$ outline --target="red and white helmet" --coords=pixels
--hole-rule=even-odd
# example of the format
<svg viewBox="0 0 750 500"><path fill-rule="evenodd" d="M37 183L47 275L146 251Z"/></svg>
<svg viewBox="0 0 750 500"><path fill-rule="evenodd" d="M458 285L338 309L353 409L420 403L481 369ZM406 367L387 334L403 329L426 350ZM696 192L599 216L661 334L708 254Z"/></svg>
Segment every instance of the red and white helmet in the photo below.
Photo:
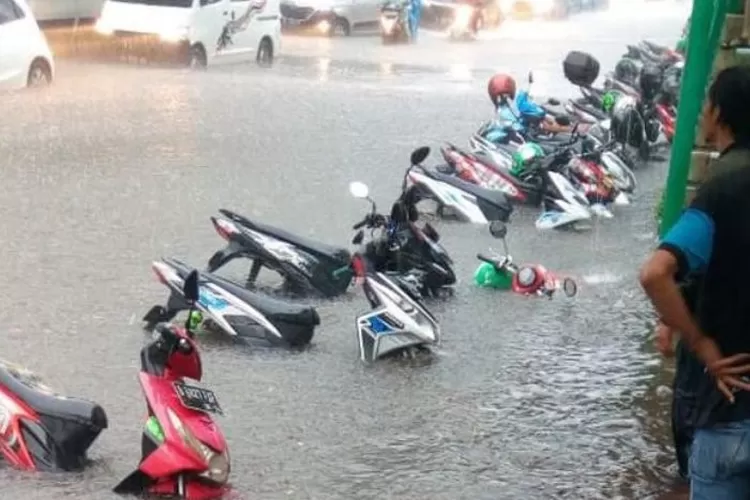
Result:
<svg viewBox="0 0 750 500"><path fill-rule="evenodd" d="M513 77L507 74L499 73L492 76L488 82L488 94L494 106L497 105L501 97L503 97L514 100L516 92L516 83Z"/></svg>

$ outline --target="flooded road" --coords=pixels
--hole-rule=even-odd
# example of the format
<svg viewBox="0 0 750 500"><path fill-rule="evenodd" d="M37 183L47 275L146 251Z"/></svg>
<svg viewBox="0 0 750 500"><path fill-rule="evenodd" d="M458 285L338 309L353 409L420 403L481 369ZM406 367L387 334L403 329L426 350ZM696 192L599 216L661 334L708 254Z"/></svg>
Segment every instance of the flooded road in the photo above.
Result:
<svg viewBox="0 0 750 500"><path fill-rule="evenodd" d="M36 370L61 392L97 400L108 411L110 426L90 450L96 464L81 475L28 475L1 469L2 498L107 500L111 487L137 465L144 405L137 379L139 350L146 339L138 321L145 311L167 295L150 270L151 260L171 255L201 267L222 243L208 220L221 207L344 247L366 207L347 195L350 180L364 181L382 207L394 200L412 148L448 140L460 145L491 112L485 92L486 77L501 67L521 76L533 68L540 92L566 97L575 91L562 77L561 60L568 49L581 47L599 56L604 69L611 68L625 44L643 37L673 43L686 16L662 7L652 18L608 14L582 15L568 22L533 25L513 24L473 45L454 45L427 33L416 47L383 47L372 37L330 40L285 38L285 57L269 72L250 66L215 68L203 73L174 69L59 62L58 82L48 91L0 96L0 166L3 176L0 270L4 280L2 356ZM666 423L668 397L656 388L669 380L649 342L650 311L635 281L637 267L654 243L653 206L667 169L655 164L638 172L640 187L634 203L587 234L538 233L533 227L534 211L519 208L510 228L509 244L517 260L539 261L580 278L580 295L573 300L542 301L478 290L471 286L476 254L494 245L485 227L439 222L442 241L455 260L460 280L454 299L430 305L443 327L444 342L435 362L416 366L387 363L365 368L359 360L351 318L368 306L357 289L340 300L318 304L322 322L310 351L295 354L240 346L210 338L202 342L205 383L215 391L227 414L220 421L232 451L232 482L243 499L543 499L650 498L668 485L674 473Z"/></svg>

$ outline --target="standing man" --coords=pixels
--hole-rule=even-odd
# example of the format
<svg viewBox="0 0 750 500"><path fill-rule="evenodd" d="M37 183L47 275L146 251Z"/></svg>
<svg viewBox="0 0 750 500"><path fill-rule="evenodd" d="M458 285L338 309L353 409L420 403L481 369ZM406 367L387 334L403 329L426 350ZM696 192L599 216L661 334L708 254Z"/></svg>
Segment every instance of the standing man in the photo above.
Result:
<svg viewBox="0 0 750 500"><path fill-rule="evenodd" d="M422 2L421 0L410 0L409 19L410 34L413 42L416 42L417 38L420 21L421 20Z"/></svg>
<svg viewBox="0 0 750 500"><path fill-rule="evenodd" d="M640 281L664 324L680 334L684 343L704 368L701 378L691 381L695 395L695 433L690 453L691 500L744 500L750 498L750 381L746 376L750 371L750 167L750 101L750 68L737 66L726 69L719 73L710 88L703 114L703 127L707 137L721 152L718 162L721 170L700 188L694 200L665 237L658 248L642 268ZM694 306L691 311L677 283L686 280L694 280Z"/></svg>

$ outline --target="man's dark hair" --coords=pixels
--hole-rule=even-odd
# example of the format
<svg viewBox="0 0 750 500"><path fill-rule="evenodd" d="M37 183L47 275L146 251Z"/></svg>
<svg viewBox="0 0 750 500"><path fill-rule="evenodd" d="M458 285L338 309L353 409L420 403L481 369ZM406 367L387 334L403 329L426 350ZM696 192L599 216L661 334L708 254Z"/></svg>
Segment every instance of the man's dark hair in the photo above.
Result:
<svg viewBox="0 0 750 500"><path fill-rule="evenodd" d="M727 127L733 134L736 142L742 142L750 145L750 106L750 66L732 66L719 72L710 87L708 93L708 97L711 105L719 110L718 122Z"/></svg>

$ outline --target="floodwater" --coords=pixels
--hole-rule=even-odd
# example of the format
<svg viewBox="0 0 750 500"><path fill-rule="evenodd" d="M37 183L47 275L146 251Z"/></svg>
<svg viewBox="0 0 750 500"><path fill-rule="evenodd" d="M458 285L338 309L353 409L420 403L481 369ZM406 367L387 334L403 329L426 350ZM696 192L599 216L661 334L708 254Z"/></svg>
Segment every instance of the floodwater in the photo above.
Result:
<svg viewBox="0 0 750 500"><path fill-rule="evenodd" d="M375 199L385 207L394 199L411 150L426 143L436 148L444 139L464 146L469 135L490 113L484 88L487 75L502 67L519 76L533 68L538 92L565 97L575 91L563 80L560 61L568 49L581 48L596 54L609 69L627 43L645 37L672 44L686 17L683 7L642 4L641 11L583 15L564 23L514 24L471 45L455 45L427 33L416 47L381 47L377 38L360 36L332 41L290 37L285 40L286 57L268 72L247 64L196 73L178 69L59 62L58 82L47 91L0 96L0 166L3 176L0 270L4 283L2 356L37 371L63 393L95 399L107 409L111 424L90 450L96 465L79 475L31 475L0 469L3 499L109 499L111 487L136 466L144 407L137 379L139 349L147 338L138 325L144 312L167 295L150 270L151 259L173 255L201 267L222 242L208 220L221 207L346 247L352 225L367 208L347 194L350 180L367 182ZM441 222L437 226L462 278L453 299L429 304L442 323L444 342L433 363L361 365L351 321L367 304L356 289L340 300L318 303L322 324L310 349L300 354L258 349L215 339L202 341L205 383L215 391L227 413L220 421L233 453L232 481L240 498L251 499L645 499L667 489L675 474L667 431L668 374L649 343L651 313L635 281L638 266L654 243L653 206L665 174L665 165L650 165L638 172L640 187L634 203L587 234L538 233L533 227L534 212L520 208L511 223L509 241L515 259L538 261L579 278L580 295L572 300L537 300L474 289L475 254L495 244L484 227Z"/></svg>

